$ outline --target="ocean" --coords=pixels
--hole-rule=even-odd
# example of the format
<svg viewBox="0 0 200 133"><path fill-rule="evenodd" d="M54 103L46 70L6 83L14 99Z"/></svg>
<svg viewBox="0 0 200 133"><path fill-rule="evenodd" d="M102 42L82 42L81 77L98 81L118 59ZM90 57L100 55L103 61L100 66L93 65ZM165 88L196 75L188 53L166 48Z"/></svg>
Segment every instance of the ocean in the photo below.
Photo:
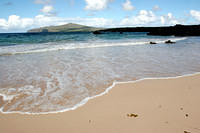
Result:
<svg viewBox="0 0 200 133"><path fill-rule="evenodd" d="M10 34L2 33L0 36L0 111L4 113L27 113L32 114L55 113L74 109L86 103L89 99L102 94L112 87L114 83L121 82L135 81L146 78L173 77L200 72L200 37L185 37L163 36L147 36L146 33L112 33L96 35L89 33L8 33ZM176 41L176 44L164 44L168 40ZM149 44L150 40L159 44L153 45Z"/></svg>

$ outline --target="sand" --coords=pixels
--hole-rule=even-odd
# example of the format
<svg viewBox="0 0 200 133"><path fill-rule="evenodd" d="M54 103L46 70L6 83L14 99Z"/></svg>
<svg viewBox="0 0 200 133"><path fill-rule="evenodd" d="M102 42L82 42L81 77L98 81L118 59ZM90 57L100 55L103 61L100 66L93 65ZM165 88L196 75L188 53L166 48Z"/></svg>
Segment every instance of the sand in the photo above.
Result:
<svg viewBox="0 0 200 133"><path fill-rule="evenodd" d="M195 75L173 79L152 79L144 80L134 83L117 84L109 93L91 100L83 106L75 110L56 114L36 115L6 114L0 114L0 133L190 133L200 133L200 75Z"/></svg>

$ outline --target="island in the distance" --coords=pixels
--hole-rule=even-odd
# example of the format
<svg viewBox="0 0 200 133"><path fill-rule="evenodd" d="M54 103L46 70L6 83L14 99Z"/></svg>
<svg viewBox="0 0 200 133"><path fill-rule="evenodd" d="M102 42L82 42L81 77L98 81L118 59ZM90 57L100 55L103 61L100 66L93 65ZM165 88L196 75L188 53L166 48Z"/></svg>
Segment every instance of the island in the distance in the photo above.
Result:
<svg viewBox="0 0 200 133"><path fill-rule="evenodd" d="M92 32L95 34L101 34L112 33L116 32L121 34L124 32L146 32L148 36L149 35L166 36L200 36L200 25L182 25L178 24L174 26L153 27L128 27L110 28L100 28L88 26L80 25L81 24L68 23L68 24L56 26L40 27L41 28L32 29L27 31L28 33L49 32Z"/></svg>
<svg viewBox="0 0 200 133"><path fill-rule="evenodd" d="M104 28L99 28L87 26L81 25L79 24L70 23L66 24L57 26L54 26L42 27L28 30L27 32L30 33L38 33L43 32L41 33L48 32L91 32L99 30L101 30Z"/></svg>

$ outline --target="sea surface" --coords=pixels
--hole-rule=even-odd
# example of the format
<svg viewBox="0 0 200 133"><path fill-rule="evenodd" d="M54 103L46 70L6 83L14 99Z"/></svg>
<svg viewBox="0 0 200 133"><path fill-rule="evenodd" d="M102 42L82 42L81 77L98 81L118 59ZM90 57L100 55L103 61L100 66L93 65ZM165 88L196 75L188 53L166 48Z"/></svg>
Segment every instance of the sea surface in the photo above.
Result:
<svg viewBox="0 0 200 133"><path fill-rule="evenodd" d="M200 37L147 36L146 33L113 33L97 35L90 33L37 33L33 34L29 33L14 33L10 34L0 34L0 111L4 113L31 113L33 114L58 112L73 109L85 103L89 99L104 92L116 82L122 82L133 81L145 78L172 77L200 72ZM176 41L176 44L165 44L164 41L169 40ZM150 40L159 43L155 45L149 44Z"/></svg>

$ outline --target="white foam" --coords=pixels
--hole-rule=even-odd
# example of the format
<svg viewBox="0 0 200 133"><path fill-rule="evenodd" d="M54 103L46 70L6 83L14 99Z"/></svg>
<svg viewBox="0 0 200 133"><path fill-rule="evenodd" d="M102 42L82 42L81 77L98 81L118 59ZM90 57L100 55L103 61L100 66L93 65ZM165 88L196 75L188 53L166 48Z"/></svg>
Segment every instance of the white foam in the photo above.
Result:
<svg viewBox="0 0 200 133"><path fill-rule="evenodd" d="M4 94L0 94L0 96L2 96L4 101L8 101L12 100L15 96L14 95L10 95L8 96Z"/></svg>
<svg viewBox="0 0 200 133"><path fill-rule="evenodd" d="M17 111L7 112L3 112L3 108L0 108L0 112L4 114L9 114L14 113L23 114L34 115L47 114L56 113L60 113L72 110L74 110L86 104L89 100L102 96L106 94L114 87L118 84L133 83L134 83L146 80L157 79L175 79L184 77L193 76L200 74L200 72L198 72L191 74L187 74L179 76L171 77L166 77L150 78L144 78L133 81L120 82L114 81L112 85L107 88L104 92L97 95L91 97L87 97L84 99L82 101L71 108L67 108L63 110L58 111L44 112L37 113L23 112Z"/></svg>

